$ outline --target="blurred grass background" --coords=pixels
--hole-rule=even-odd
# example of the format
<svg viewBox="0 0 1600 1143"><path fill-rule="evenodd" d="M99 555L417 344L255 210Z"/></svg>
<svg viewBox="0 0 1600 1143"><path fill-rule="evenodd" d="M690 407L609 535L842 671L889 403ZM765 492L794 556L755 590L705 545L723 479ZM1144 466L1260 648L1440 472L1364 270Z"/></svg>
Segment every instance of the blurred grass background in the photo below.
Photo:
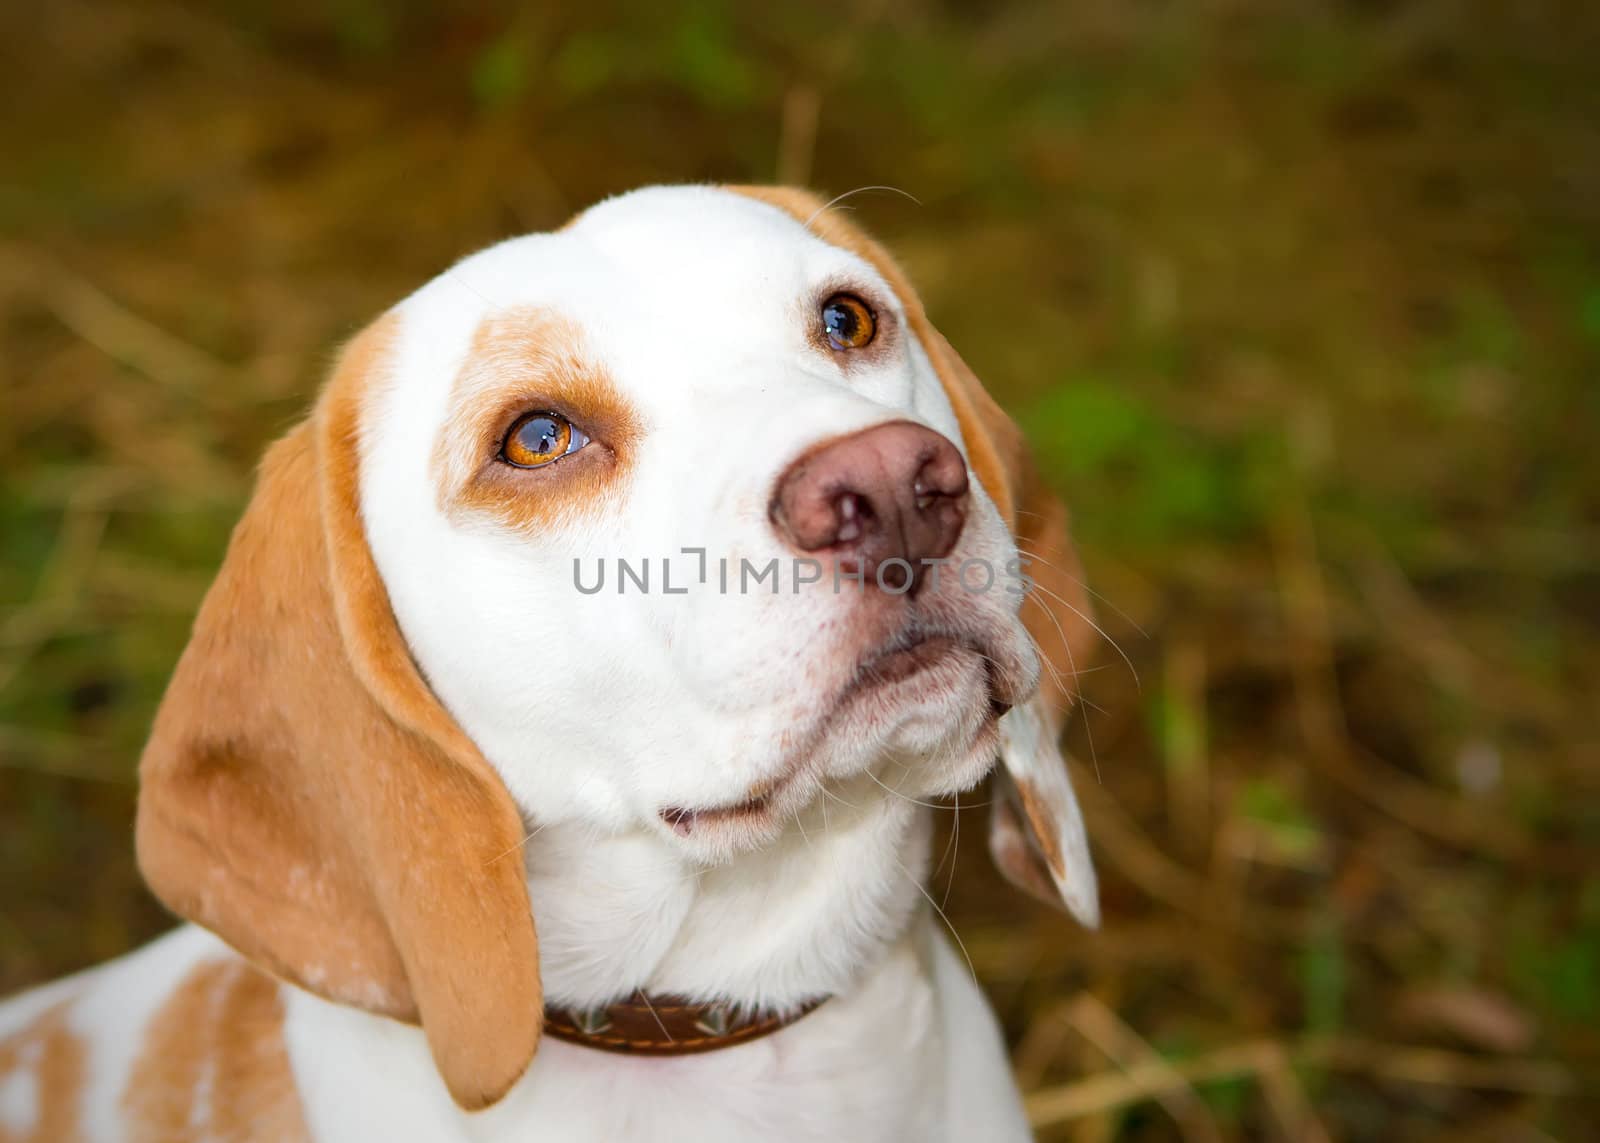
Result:
<svg viewBox="0 0 1600 1143"><path fill-rule="evenodd" d="M999 885L982 852L982 812L963 811L960 850L935 885L1005 1023L1042 1139L1592 1139L1600 1059L1600 653L1600 7L1575 0L1099 0L981 4L911 0L805 7L605 0L532 9L356 0L268 6L66 1L0 11L0 944L0 993L123 951L170 923L141 889L130 859L134 764L152 712L265 445L300 415L339 339L462 254L643 182L794 180L834 193L886 183L916 196L862 193L848 205L905 260L938 322L1026 427L1067 499L1110 635L1072 736L1105 898L1105 929L1089 936Z"/></svg>

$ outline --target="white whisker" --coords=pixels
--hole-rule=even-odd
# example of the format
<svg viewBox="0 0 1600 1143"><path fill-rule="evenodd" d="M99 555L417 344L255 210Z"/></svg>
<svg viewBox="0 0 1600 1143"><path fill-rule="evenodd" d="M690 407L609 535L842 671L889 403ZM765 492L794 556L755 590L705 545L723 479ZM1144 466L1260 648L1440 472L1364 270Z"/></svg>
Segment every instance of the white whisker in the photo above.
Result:
<svg viewBox="0 0 1600 1143"><path fill-rule="evenodd" d="M1072 612L1089 625L1116 651L1128 668L1136 683L1136 689L1142 690L1142 684L1138 672L1131 659L1116 641L1090 616L1059 595L1035 580L1033 584L1033 589L1041 592ZM1076 666L1070 662L1071 654L1068 644L1069 666L1077 676ZM1063 644L1067 644L1064 633L1062 633ZM1057 621L1058 632L1061 627Z"/></svg>
<svg viewBox="0 0 1600 1143"><path fill-rule="evenodd" d="M893 796L915 805L936 810L949 808L936 803L921 801L887 785L868 769L864 771L869 778L881 788Z"/></svg>
<svg viewBox="0 0 1600 1143"><path fill-rule="evenodd" d="M921 201L907 191L897 187L881 185L859 187L836 196L821 207L805 220L804 225L808 230L817 217L846 199L861 193L872 191L884 191L898 194L908 199L918 206L922 205Z"/></svg>
<svg viewBox="0 0 1600 1143"><path fill-rule="evenodd" d="M962 955L973 981L977 983L977 974L963 942L944 910L925 888L897 858L890 857L895 865L917 888L940 918L951 935Z"/></svg>
<svg viewBox="0 0 1600 1143"><path fill-rule="evenodd" d="M959 854L960 820L959 790L953 796L954 800L951 839L947 846L945 855L941 857L940 865L941 869L946 858L950 858L950 871L941 903L941 908L948 904L948 899L953 887L957 867L956 860Z"/></svg>
<svg viewBox="0 0 1600 1143"><path fill-rule="evenodd" d="M1020 552L1031 559L1035 560L1073 581L1092 597L1102 603L1136 630L1141 637L1148 639L1150 635L1138 622L1101 592L1097 591L1082 578L1062 566L1047 559L1038 550L1030 551L1023 547L1024 541L1038 549L1038 542L1026 537L1017 539L1017 545ZM1051 549L1052 554L1065 557L1067 553L1059 549ZM1040 518L1039 514L1018 510L1018 515L1028 515Z"/></svg>

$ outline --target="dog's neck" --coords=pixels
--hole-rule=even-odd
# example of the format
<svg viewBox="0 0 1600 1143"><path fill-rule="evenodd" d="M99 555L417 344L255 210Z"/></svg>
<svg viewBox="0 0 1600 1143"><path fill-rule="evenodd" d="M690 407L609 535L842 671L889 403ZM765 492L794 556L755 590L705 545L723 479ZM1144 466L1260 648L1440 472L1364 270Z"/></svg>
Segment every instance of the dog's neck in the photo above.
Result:
<svg viewBox="0 0 1600 1143"><path fill-rule="evenodd" d="M845 993L900 935L924 899L931 830L931 811L904 798L856 789L847 801L827 796L807 809L772 846L708 868L688 860L666 839L644 832L599 837L583 826L554 824L539 831L526 848L529 891L539 930L541 970L549 1002L587 1008L630 995L634 990L774 1008L790 1007L814 996Z"/></svg>

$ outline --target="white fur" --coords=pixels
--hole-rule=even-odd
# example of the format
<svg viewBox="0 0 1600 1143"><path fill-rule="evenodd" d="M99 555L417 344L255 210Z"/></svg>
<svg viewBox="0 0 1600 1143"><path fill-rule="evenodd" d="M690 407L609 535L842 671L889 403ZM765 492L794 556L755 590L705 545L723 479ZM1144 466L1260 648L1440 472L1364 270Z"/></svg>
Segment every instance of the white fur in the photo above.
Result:
<svg viewBox="0 0 1600 1143"><path fill-rule="evenodd" d="M831 993L820 1009L768 1038L725 1051L668 1059L620 1057L546 1040L528 1072L499 1105L472 1115L450 1103L420 1031L290 990L285 1038L311 1126L319 1140L906 1140L1019 1140L1029 1137L998 1031L976 984L936 928L925 899L932 797L974 785L994 761L994 739L976 739L987 692L959 671L890 715L828 723L827 699L849 679L863 653L863 595L822 586L798 593L581 594L573 585L572 559L673 559L675 583L689 582L698 547L711 559L789 559L766 514L772 486L789 463L815 442L893 420L916 420L961 443L954 413L921 347L902 322L896 351L872 367L846 371L807 340L818 289L841 284L875 292L897 320L899 303L870 265L812 236L779 209L705 187L646 190L601 204L561 233L511 240L466 260L397 306L398 336L386 376L363 412L362 509L368 539L404 634L435 692L503 777L530 827L523 853L549 999L584 1006L644 990L775 1006ZM483 319L525 305L555 309L580 332L582 354L606 371L644 429L627 483L604 509L532 535L445 515L431 465L454 381ZM118 1138L102 1093L114 1092L144 1022L210 939L188 930L106 970L115 1005L96 990L79 1002L74 1026L98 1029L90 1137ZM759 838L680 836L661 820L663 808L731 806L776 777L789 782L784 822ZM943 618L983 637L1026 690L1038 669L1017 617L1019 595L945 595ZM977 485L955 556L1005 565L1017 553L993 506Z"/></svg>
<svg viewBox="0 0 1600 1143"><path fill-rule="evenodd" d="M312 1130L320 1140L382 1139L399 1143L490 1143L535 1138L574 1143L672 1143L744 1143L755 1140L933 1143L940 1140L1026 1140L1029 1133L1006 1066L998 1030L971 976L924 914L878 956L872 968L847 995L838 996L801 1021L762 1040L712 1053L654 1060L610 1055L560 1042L546 1042L531 1070L504 1101L483 1113L464 1115L451 1102L436 1074L421 1033L298 993L291 999L287 1037Z"/></svg>
<svg viewBox="0 0 1600 1143"><path fill-rule="evenodd" d="M11 1136L22 1137L33 1130L39 1118L38 1078L34 1071L37 1066L37 1052L25 1052L15 1070L0 1078L0 1130Z"/></svg>

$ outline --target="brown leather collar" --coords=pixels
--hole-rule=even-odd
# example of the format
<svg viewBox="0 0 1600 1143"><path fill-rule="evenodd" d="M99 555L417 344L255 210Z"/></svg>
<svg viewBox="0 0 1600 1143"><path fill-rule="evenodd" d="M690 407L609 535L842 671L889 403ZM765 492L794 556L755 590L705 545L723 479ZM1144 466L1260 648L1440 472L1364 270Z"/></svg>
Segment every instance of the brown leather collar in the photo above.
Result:
<svg viewBox="0 0 1600 1143"><path fill-rule="evenodd" d="M660 1056L682 1055L717 1050L759 1039L795 1022L817 1008L827 997L807 1001L796 1009L780 1012L749 1012L724 1003L692 1003L675 996L651 996L639 991L630 999L583 1011L556 1005L545 1006L545 1033L559 1040L612 1052Z"/></svg>

